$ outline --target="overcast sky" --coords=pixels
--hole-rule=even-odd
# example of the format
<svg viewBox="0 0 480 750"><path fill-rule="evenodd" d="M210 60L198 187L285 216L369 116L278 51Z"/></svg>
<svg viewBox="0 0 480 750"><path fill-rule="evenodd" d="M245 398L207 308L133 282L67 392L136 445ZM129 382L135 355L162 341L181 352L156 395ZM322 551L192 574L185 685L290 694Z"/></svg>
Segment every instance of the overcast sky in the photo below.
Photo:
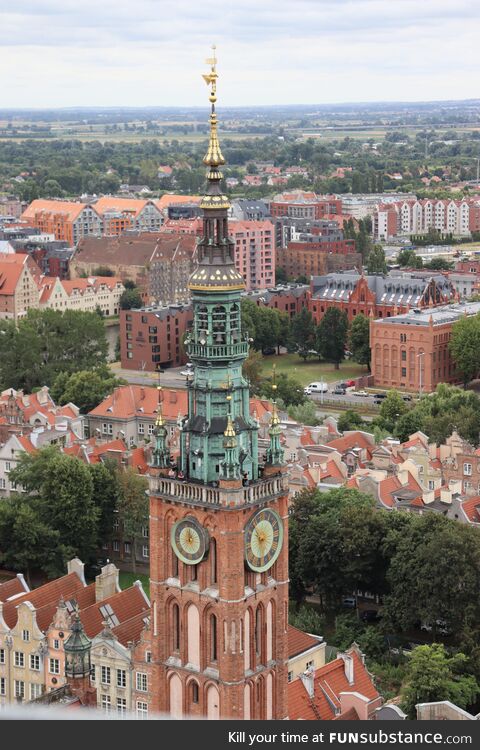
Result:
<svg viewBox="0 0 480 750"><path fill-rule="evenodd" d="M15 0L0 0L0 108L10 107L207 105L205 85L200 77L212 41L217 45L220 105L284 104L398 100L409 101L480 98L480 0Z"/></svg>

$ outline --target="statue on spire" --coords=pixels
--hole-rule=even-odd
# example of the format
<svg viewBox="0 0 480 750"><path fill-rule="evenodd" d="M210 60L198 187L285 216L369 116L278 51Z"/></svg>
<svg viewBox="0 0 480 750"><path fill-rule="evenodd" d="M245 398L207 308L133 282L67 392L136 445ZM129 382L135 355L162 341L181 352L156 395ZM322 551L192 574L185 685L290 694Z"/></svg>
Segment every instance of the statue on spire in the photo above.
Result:
<svg viewBox="0 0 480 750"><path fill-rule="evenodd" d="M284 451L281 446L280 439L281 431L280 420L277 407L276 392L277 388L276 379L276 374L275 365L273 366L272 385L272 389L274 393L274 397L272 400L272 415L269 429L270 443L266 453L266 463L269 465L279 465L283 463Z"/></svg>

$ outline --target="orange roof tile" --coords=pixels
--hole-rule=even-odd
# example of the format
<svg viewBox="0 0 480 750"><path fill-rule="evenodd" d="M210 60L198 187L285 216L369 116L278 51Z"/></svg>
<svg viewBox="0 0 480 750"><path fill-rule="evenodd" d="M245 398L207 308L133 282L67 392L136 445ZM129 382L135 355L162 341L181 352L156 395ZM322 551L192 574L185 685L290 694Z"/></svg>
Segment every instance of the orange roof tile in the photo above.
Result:
<svg viewBox="0 0 480 750"><path fill-rule="evenodd" d="M288 658L290 659L319 644L319 639L312 636L291 625L288 625L288 630L287 634L288 640Z"/></svg>
<svg viewBox="0 0 480 750"><path fill-rule="evenodd" d="M121 643L125 646L130 642L138 642L146 623L145 620L149 617L149 612L142 611L127 620L126 620L119 625L112 628L112 631L119 641Z"/></svg>
<svg viewBox="0 0 480 750"><path fill-rule="evenodd" d="M378 486L379 498L384 505L388 507L394 507L394 501L391 493L402 486L397 476L392 476L380 481Z"/></svg>
<svg viewBox="0 0 480 750"><path fill-rule="evenodd" d="M132 213L135 217L139 215L146 205L152 203L156 204L156 202L144 199L134 199L105 196L99 199L94 205L95 210L102 216L109 211L116 211Z"/></svg>
<svg viewBox="0 0 480 750"><path fill-rule="evenodd" d="M0 584L0 602L5 602L11 597L21 593L26 592L26 584L22 578L16 576L11 579Z"/></svg>
<svg viewBox="0 0 480 750"><path fill-rule="evenodd" d="M314 696L310 698L300 678L288 684L289 720L303 719L314 719L331 720L337 716L340 708L340 692L357 692L371 701L379 698L379 694L375 687L373 682L355 648L351 648L346 653L353 658L353 682L349 683L345 673L345 665L343 659L340 657L316 670L314 678Z"/></svg>
<svg viewBox="0 0 480 750"><path fill-rule="evenodd" d="M475 496L465 500L461 503L461 507L469 521L473 523L480 523L480 496Z"/></svg>
<svg viewBox="0 0 480 750"><path fill-rule="evenodd" d="M20 218L23 220L32 220L39 213L65 214L69 221L74 221L82 211L86 208L87 204L83 203L40 199L36 199L31 203L22 214Z"/></svg>
<svg viewBox="0 0 480 750"><path fill-rule="evenodd" d="M102 613L101 608L108 604L113 612L118 621L117 625L125 622L135 616L141 613L147 614L150 610L150 605L144 594L139 586L134 585L129 588L117 593L112 596L91 605L80 612L80 617L86 633L91 639L102 631L102 625L106 618L106 615Z"/></svg>
<svg viewBox="0 0 480 750"><path fill-rule="evenodd" d="M341 437L333 440L328 443L328 447L336 449L338 452L343 453L354 448L358 448L365 449L369 458L371 458L371 454L375 447L365 434L359 431L354 431L348 434L345 434Z"/></svg>
<svg viewBox="0 0 480 750"><path fill-rule="evenodd" d="M140 416L155 418L157 413L158 405L158 395L157 388L153 387L136 385L131 384L115 388L113 394L109 395L105 400L89 413L92 416L98 416L123 419ZM183 390L176 390L164 388L162 392L163 397L162 404L162 409L165 419L176 420L179 413L183 414L187 413L187 392Z"/></svg>
<svg viewBox="0 0 480 750"><path fill-rule="evenodd" d="M40 629L45 629L50 623L59 600L62 597L66 600L76 597L85 587L84 583L80 579L77 574L73 572L62 577L49 582L30 592L24 594L11 601L5 602L3 610L4 619L9 628L15 627L17 619L17 613L16 608L21 602L28 601L38 610L44 610L48 609L48 604L54 607L50 618L46 613L41 619L40 623L37 619Z"/></svg>

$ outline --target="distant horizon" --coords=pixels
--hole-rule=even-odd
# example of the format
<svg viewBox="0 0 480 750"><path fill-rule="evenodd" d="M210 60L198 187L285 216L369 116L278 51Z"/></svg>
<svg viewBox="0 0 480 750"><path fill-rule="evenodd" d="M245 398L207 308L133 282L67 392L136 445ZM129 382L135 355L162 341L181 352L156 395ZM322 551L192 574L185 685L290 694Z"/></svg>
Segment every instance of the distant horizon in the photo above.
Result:
<svg viewBox="0 0 480 750"><path fill-rule="evenodd" d="M172 107L196 107L208 104L208 92L201 76L208 69L204 59L211 57L212 42L217 46L219 107L281 106L279 98L300 107L302 102L350 103L403 101L407 102L436 101L469 100L478 89L477 51L480 34L480 4L467 0L401 0L295 0L245 0L227 6L223 0L175 0L175 4L160 0L83 0L82 4L71 0L0 0L0 54L2 66L2 103L8 108L47 109L106 106L145 107L144 102L169 102Z"/></svg>
<svg viewBox="0 0 480 750"><path fill-rule="evenodd" d="M460 99L412 99L372 100L317 102L290 103L282 102L267 104L257 104L227 105L217 104L217 111L225 110L274 109L280 108L299 109L305 108L350 107L390 105L399 105L403 106L414 105L453 105L475 103L480 104L480 97L468 97ZM83 104L64 106L53 105L49 106L4 106L0 107L0 113L15 112L52 112L56 111L63 112L88 110L89 111L104 111L127 110L133 111L150 109L155 110L182 110L186 109L204 112L209 110L209 105L193 105L185 104L159 105L150 103L133 105L121 104L103 105Z"/></svg>

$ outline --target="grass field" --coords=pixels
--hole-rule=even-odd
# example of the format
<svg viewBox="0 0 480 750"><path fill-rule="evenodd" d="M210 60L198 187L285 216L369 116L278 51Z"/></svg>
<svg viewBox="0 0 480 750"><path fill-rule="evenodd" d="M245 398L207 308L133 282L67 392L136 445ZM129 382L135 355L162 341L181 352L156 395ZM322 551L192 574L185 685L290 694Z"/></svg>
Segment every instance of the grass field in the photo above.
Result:
<svg viewBox="0 0 480 750"><path fill-rule="evenodd" d="M122 590L131 587L136 580L140 580L143 586L145 592L148 596L150 595L149 584L149 577L147 574L143 574L139 573L135 574L132 572L120 571L119 576L119 580L120 586Z"/></svg>
<svg viewBox="0 0 480 750"><path fill-rule="evenodd" d="M304 387L311 382L318 381L332 382L342 380L354 378L367 373L366 367L353 362L346 361L340 364L340 370L335 370L333 364L320 362L313 360L308 360L305 362L296 354L285 354L278 356L264 356L262 363L261 373L265 377L271 376L273 363L275 364L277 373L285 373L299 381Z"/></svg>

